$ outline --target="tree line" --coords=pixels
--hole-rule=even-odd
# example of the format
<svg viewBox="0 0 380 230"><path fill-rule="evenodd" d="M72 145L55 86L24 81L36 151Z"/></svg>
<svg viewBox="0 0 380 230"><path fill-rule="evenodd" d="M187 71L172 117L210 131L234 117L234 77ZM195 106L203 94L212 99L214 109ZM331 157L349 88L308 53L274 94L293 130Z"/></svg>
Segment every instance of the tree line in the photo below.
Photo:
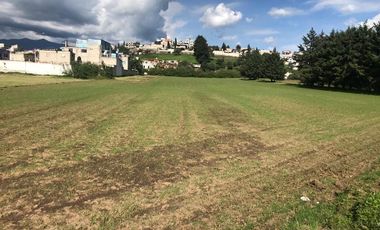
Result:
<svg viewBox="0 0 380 230"><path fill-rule="evenodd" d="M303 43L299 47L300 54L296 55L296 59L299 64L300 75L302 83L308 86L335 87L345 89L350 89L374 91L380 91L380 24L369 26L366 23L359 26L349 28L343 31L333 31L329 34L322 33L318 34L313 28L303 39Z"/></svg>
<svg viewBox="0 0 380 230"><path fill-rule="evenodd" d="M254 80L262 78L270 79L273 83L277 80L283 80L285 76L286 71L284 62L281 58L279 54L275 48L271 53L267 53L261 54L259 50L257 49L252 50L248 49L248 51L239 59L240 65L240 69L241 75L249 79Z"/></svg>
<svg viewBox="0 0 380 230"><path fill-rule="evenodd" d="M238 59L237 64L237 69L239 69L241 76L249 79L254 80L261 78L267 78L274 82L274 81L279 80L283 80L286 72L284 62L275 48L271 53L267 53L261 54L258 49L252 50L249 45L247 51ZM206 39L202 36L198 36L194 44L194 54L196 59L201 65L204 70L210 69L209 64L211 60L211 50L208 44ZM223 51L227 46L223 43L222 47ZM240 44L237 49L241 50Z"/></svg>

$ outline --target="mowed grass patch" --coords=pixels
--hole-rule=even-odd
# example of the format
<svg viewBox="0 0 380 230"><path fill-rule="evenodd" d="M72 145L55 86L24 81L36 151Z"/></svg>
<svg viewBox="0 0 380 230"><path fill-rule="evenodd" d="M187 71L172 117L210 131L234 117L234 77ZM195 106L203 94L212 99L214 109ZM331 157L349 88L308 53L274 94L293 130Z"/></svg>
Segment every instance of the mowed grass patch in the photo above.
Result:
<svg viewBox="0 0 380 230"><path fill-rule="evenodd" d="M378 191L378 163L380 148L380 101L378 96L314 90L283 84L272 84L234 79L212 79L144 77L96 81L3 88L0 92L0 146L0 191L1 227L6 228L42 228L48 226L70 228L90 227L111 229L148 227L157 228L223 228L275 228L295 226L293 220L303 220L297 210L304 210L299 199L303 195L328 207L334 207L335 194L340 194L348 188L355 190L367 185L364 194ZM313 227L319 220L315 217L316 221L301 223Z"/></svg>
<svg viewBox="0 0 380 230"><path fill-rule="evenodd" d="M0 88L10 87L25 86L31 85L52 84L56 84L72 82L79 82L84 80L81 80L70 78L51 76L43 76L27 75L14 73L12 74L4 74L0 73Z"/></svg>

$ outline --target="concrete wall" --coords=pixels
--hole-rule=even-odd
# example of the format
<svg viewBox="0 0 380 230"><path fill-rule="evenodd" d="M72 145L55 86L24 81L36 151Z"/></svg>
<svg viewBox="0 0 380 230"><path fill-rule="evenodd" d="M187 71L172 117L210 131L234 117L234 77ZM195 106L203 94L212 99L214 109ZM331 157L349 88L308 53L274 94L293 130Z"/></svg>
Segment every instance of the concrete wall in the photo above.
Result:
<svg viewBox="0 0 380 230"><path fill-rule="evenodd" d="M102 64L103 62L105 66L112 67L116 66L118 64L117 62L117 58L106 57L102 57L101 60Z"/></svg>
<svg viewBox="0 0 380 230"><path fill-rule="evenodd" d="M0 60L0 72L14 72L31 74L42 75L56 75L63 76L66 71L71 70L71 65L62 64L62 65L53 64L39 63L30 62L10 61L6 61Z"/></svg>
<svg viewBox="0 0 380 230"><path fill-rule="evenodd" d="M215 56L219 56L232 57L237 57L237 58L241 56L240 53L226 53L223 51L213 51L213 53Z"/></svg>
<svg viewBox="0 0 380 230"><path fill-rule="evenodd" d="M124 55L121 57L123 68L124 70L128 70L129 68L129 57L128 55Z"/></svg>
<svg viewBox="0 0 380 230"><path fill-rule="evenodd" d="M39 50L38 53L38 62L42 63L59 64L70 64L72 60L72 57L71 52L65 51L55 51L43 50Z"/></svg>
<svg viewBox="0 0 380 230"><path fill-rule="evenodd" d="M25 57L23 52L18 52L16 53L10 53L10 60L13 61L25 61Z"/></svg>

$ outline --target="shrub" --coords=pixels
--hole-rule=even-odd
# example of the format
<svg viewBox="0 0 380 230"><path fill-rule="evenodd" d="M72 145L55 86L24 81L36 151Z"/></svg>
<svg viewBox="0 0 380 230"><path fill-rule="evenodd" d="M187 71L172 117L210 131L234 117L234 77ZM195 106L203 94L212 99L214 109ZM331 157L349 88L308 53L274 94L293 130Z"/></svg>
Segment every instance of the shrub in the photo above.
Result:
<svg viewBox="0 0 380 230"><path fill-rule="evenodd" d="M170 76L185 77L189 77L210 78L240 78L241 76L239 71L237 70L231 70L223 69L215 71L209 71L195 70L194 68L187 66L180 66L176 69L165 69L157 68L149 70L148 74L153 75Z"/></svg>
<svg viewBox="0 0 380 230"><path fill-rule="evenodd" d="M105 78L112 79L114 74L114 70L112 67L108 67L104 65L100 66L90 63L80 63L76 62L71 65L73 70L66 74L75 78L84 79L94 79Z"/></svg>

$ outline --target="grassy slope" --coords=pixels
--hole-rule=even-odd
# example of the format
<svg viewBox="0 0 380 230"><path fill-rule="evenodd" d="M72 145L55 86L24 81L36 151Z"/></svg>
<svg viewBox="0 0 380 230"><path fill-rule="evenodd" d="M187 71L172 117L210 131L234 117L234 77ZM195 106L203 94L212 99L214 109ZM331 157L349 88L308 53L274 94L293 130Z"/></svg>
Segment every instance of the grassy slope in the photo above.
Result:
<svg viewBox="0 0 380 230"><path fill-rule="evenodd" d="M161 60L173 60L184 61L195 64L197 63L194 56L192 55L183 55L165 54L145 54L140 56L140 58L143 60L149 59L153 59L157 58Z"/></svg>
<svg viewBox="0 0 380 230"><path fill-rule="evenodd" d="M195 64L197 63L195 56L191 55L185 55L163 54L145 54L140 56L140 58L143 60L149 59L153 59L157 58L161 60L173 60L184 61ZM231 57L225 57L215 56L212 61L216 63L216 59L224 59L225 61L225 63L230 62L234 63L235 62L237 61L237 58Z"/></svg>
<svg viewBox="0 0 380 230"><path fill-rule="evenodd" d="M60 226L73 227L93 225L108 228L124 227L137 228L141 226L203 228L278 227L287 222L303 204L298 201L303 194L311 197L311 206L317 202L326 203L335 198L334 193L360 185L361 175L379 171L380 133L380 101L378 96L333 92L305 89L295 86L226 79L146 78L142 81L133 80L94 81L56 85L43 85L0 89L0 138L1 206L0 225L26 227ZM379 190L379 184L367 185L367 190Z"/></svg>

